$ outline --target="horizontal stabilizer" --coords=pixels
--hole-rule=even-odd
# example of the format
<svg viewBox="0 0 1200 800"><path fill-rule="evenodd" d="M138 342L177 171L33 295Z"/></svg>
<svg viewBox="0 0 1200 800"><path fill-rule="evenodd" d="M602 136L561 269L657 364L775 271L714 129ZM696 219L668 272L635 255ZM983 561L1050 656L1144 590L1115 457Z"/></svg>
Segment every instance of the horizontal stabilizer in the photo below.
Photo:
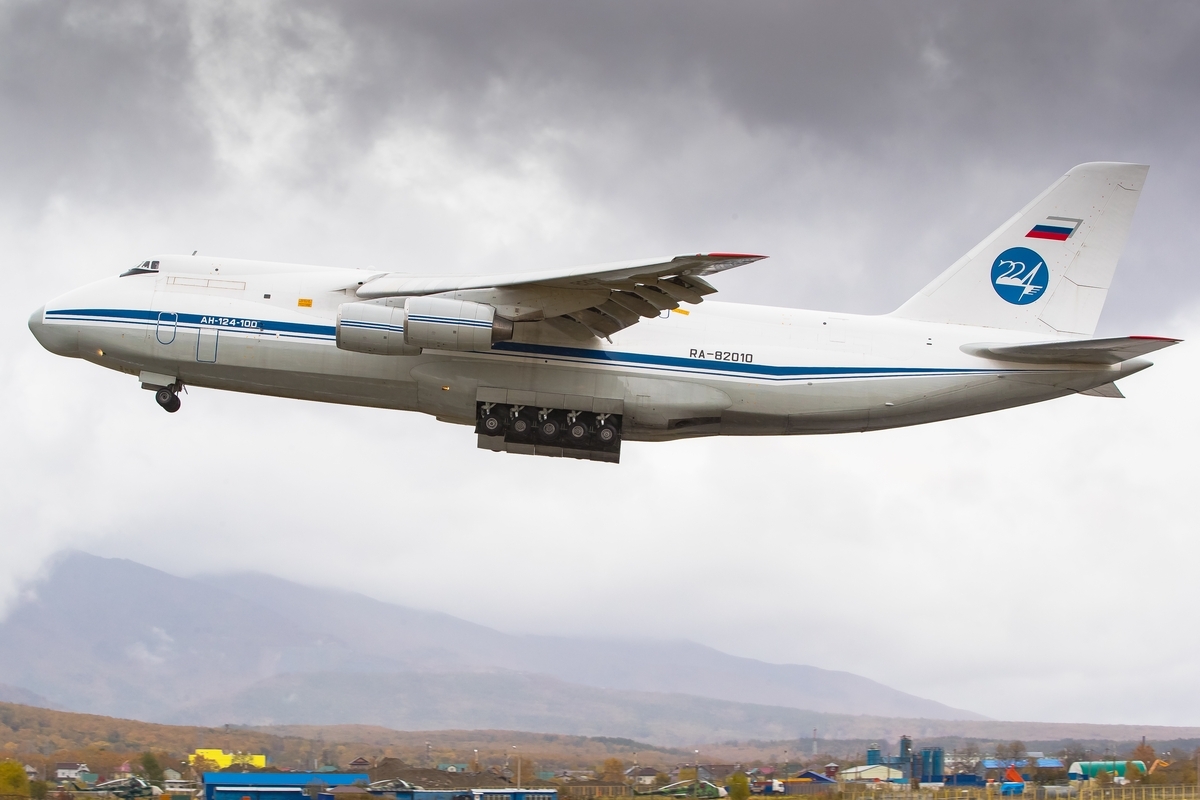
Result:
<svg viewBox="0 0 1200 800"><path fill-rule="evenodd" d="M1047 342L1028 344L994 344L984 343L963 345L961 349L969 354L998 360L1031 363L1061 363L1110 365L1123 362L1175 344L1182 340L1162 337L1132 336L1126 337Z"/></svg>

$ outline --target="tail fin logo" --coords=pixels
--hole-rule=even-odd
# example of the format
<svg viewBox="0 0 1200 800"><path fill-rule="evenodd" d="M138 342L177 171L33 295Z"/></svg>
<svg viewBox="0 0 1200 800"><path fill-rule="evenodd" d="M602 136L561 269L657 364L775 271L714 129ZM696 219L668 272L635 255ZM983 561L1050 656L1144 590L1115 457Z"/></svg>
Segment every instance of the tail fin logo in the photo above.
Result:
<svg viewBox="0 0 1200 800"><path fill-rule="evenodd" d="M1033 250L1022 247L1014 247L1004 251L993 262L991 273L991 282L997 294L1006 302L1017 305L1025 305L1033 302L1041 297L1048 284L1049 272L1041 256Z"/></svg>

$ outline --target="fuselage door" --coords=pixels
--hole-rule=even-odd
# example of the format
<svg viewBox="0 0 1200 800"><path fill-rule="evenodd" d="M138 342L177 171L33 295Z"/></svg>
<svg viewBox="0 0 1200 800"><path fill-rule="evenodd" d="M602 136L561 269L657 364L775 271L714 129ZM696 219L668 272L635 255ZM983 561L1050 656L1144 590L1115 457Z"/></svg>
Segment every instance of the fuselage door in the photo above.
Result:
<svg viewBox="0 0 1200 800"><path fill-rule="evenodd" d="M156 329L156 338L159 344L165 345L169 345L173 343L176 335L178 320L178 314L174 312L161 311L158 315Z"/></svg>
<svg viewBox="0 0 1200 800"><path fill-rule="evenodd" d="M198 332L196 356L196 361L203 363L216 363L217 359L218 342L220 330L214 326L207 326L202 323Z"/></svg>

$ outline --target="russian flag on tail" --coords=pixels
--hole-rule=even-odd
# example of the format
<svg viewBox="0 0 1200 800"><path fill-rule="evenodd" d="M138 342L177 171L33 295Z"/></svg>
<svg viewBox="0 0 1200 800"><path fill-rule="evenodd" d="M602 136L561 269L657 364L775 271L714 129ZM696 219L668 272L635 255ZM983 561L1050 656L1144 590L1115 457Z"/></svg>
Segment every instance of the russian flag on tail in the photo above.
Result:
<svg viewBox="0 0 1200 800"><path fill-rule="evenodd" d="M1082 223L1083 219L1048 216L1040 223L1036 225L1027 233L1025 238L1045 239L1059 241L1065 241L1073 235Z"/></svg>

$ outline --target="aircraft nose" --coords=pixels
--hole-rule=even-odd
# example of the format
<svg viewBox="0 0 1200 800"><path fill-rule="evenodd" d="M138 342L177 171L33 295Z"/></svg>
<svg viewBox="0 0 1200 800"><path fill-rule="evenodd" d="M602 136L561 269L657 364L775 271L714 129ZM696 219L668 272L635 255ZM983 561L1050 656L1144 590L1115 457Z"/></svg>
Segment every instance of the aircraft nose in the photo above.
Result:
<svg viewBox="0 0 1200 800"><path fill-rule="evenodd" d="M44 324L43 319L44 318L45 306L43 305L31 314L28 321L28 326L36 339L45 346L43 339Z"/></svg>
<svg viewBox="0 0 1200 800"><path fill-rule="evenodd" d="M74 330L64 330L57 326L49 326L45 324L45 306L42 306L31 314L27 323L31 332L40 344L49 351L56 354L66 356L76 356L78 349L77 335Z"/></svg>

